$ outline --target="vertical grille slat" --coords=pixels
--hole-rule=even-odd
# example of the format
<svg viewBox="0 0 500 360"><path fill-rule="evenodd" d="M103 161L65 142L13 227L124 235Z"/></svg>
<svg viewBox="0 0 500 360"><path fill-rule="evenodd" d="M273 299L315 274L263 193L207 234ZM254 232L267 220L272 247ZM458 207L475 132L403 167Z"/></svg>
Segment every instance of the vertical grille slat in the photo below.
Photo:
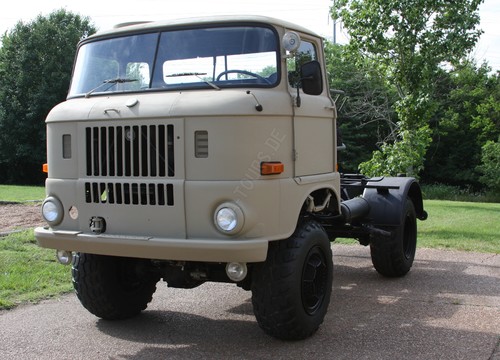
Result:
<svg viewBox="0 0 500 360"><path fill-rule="evenodd" d="M86 127L85 131L86 135L86 176L123 177L175 177L175 143L174 125L163 125L119 126Z"/></svg>
<svg viewBox="0 0 500 360"><path fill-rule="evenodd" d="M124 142L122 127L120 126L115 128L116 129L114 141L116 145L116 154L115 158L116 166L116 175L119 176L123 176L124 161L123 154L123 140Z"/></svg>
<svg viewBox="0 0 500 360"><path fill-rule="evenodd" d="M175 176L174 152L174 129L173 125L167 125L167 143L168 163L167 161L168 167L168 176L170 177Z"/></svg>
<svg viewBox="0 0 500 360"><path fill-rule="evenodd" d="M158 205L165 205L165 198L164 185L162 184L158 184L158 201Z"/></svg>
<svg viewBox="0 0 500 360"><path fill-rule="evenodd" d="M91 177L92 173L92 129L90 128L86 128L86 155L87 153L86 160L86 166L87 170L86 175Z"/></svg>
<svg viewBox="0 0 500 360"><path fill-rule="evenodd" d="M149 127L150 135L150 145L148 148L148 156L149 160L150 172L151 176L156 176L157 172L156 173L157 165L157 154L156 156L157 144L156 127L152 125Z"/></svg>
<svg viewBox="0 0 500 360"><path fill-rule="evenodd" d="M124 160L124 168L125 170L124 175L127 176L131 176L131 139L130 141L131 128L127 126L127 127L124 128L123 139L124 147L125 151ZM126 138L129 137L128 139Z"/></svg>
<svg viewBox="0 0 500 360"><path fill-rule="evenodd" d="M169 206L173 206L174 204L173 190L173 186L172 184L168 184L166 185L167 191L167 205Z"/></svg>
<svg viewBox="0 0 500 360"><path fill-rule="evenodd" d="M140 176L140 149L139 145L140 139L139 129L138 126L133 126L132 129L132 138L131 143L133 144L132 159L133 176L136 177Z"/></svg>
<svg viewBox="0 0 500 360"><path fill-rule="evenodd" d="M118 183L114 185L116 185L116 192L117 198L116 196L117 202L115 203L119 204L122 204L123 202L123 200L122 185L119 183Z"/></svg>
<svg viewBox="0 0 500 360"><path fill-rule="evenodd" d="M93 129L93 138L91 151L93 172L94 176L98 176L100 175L99 170L99 165L100 167L99 160L99 130L96 126Z"/></svg>
<svg viewBox="0 0 500 360"><path fill-rule="evenodd" d="M159 129L159 143L158 141L159 149L159 176L163 178L166 174L165 170L166 156L165 131L165 126L160 124Z"/></svg>
<svg viewBox="0 0 500 360"><path fill-rule="evenodd" d="M116 154L115 145L115 129L112 127L110 127L108 133L108 142L107 140L108 146L108 154ZM108 163L108 173L111 174L115 174L116 164L116 156L113 156Z"/></svg>
<svg viewBox="0 0 500 360"><path fill-rule="evenodd" d="M107 128L102 126L100 136L100 140L101 166L101 172L102 176L107 176L108 174L108 163L109 165L107 154L108 154L107 149Z"/></svg>
<svg viewBox="0 0 500 360"><path fill-rule="evenodd" d="M126 183L123 185L124 199L124 204L129 204L131 203L130 190L130 184Z"/></svg>
<svg viewBox="0 0 500 360"><path fill-rule="evenodd" d="M146 126L141 126L140 129L140 170L142 176L149 176L150 173L148 164L149 162L148 149L151 145L151 140L149 136L148 127Z"/></svg>
<svg viewBox="0 0 500 360"><path fill-rule="evenodd" d="M100 202L99 195L99 188L98 183L93 183L92 186L92 192L93 194L92 198L94 203L98 203Z"/></svg>

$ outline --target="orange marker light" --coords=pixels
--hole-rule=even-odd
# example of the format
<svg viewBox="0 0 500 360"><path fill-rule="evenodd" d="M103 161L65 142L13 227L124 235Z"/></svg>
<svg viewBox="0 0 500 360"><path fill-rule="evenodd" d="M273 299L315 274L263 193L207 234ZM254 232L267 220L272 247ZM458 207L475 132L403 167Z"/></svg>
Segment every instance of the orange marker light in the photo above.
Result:
<svg viewBox="0 0 500 360"><path fill-rule="evenodd" d="M262 162L261 165L261 175L275 175L280 174L285 171L284 170L284 164L280 162Z"/></svg>
<svg viewBox="0 0 500 360"><path fill-rule="evenodd" d="M43 164L42 169L42 170L44 173L48 173L48 165L47 163Z"/></svg>

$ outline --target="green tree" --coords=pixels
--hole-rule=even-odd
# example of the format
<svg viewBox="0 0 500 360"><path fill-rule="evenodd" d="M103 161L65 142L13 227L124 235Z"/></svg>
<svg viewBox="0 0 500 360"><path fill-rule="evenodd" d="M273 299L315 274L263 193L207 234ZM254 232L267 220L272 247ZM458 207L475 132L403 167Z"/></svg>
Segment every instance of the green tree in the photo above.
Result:
<svg viewBox="0 0 500 360"><path fill-rule="evenodd" d="M332 11L334 18L341 18L350 35L349 47L354 56L372 58L378 69L396 89L399 98L394 108L398 117L397 128L391 142L387 142L376 152L371 160L361 165L361 170L369 175L394 175L398 173L408 173L415 175L423 168L424 156L431 140L428 122L432 117L438 105L433 101L436 75L445 64L456 64L470 53L482 32L476 28L479 23L478 6L484 0L464 0L460 1L438 0L337 0Z"/></svg>
<svg viewBox="0 0 500 360"><path fill-rule="evenodd" d="M495 141L500 134L500 84L498 76L491 75L491 69L485 64L478 67L472 62L465 62L455 67L453 71L441 71L436 77L436 89L434 99L438 106L436 111L430 122L432 132L433 142L427 151L425 169L422 175L422 180L429 183L442 183L479 190L483 186L480 181L481 173L478 168L481 162L481 150L486 141Z"/></svg>
<svg viewBox="0 0 500 360"><path fill-rule="evenodd" d="M13 29L2 37L2 46L0 50L0 165L2 169L0 173L0 183L41 183L44 177L40 165L46 161L45 130L44 120L51 108L65 99L69 85L71 72L77 42L96 31L88 18L75 15L64 10L58 10L45 17L39 16L31 23L18 22Z"/></svg>
<svg viewBox="0 0 500 360"><path fill-rule="evenodd" d="M482 148L482 163L479 169L483 174L481 177L481 181L491 190L496 194L500 194L500 136L497 142L492 141L488 141Z"/></svg>
<svg viewBox="0 0 500 360"><path fill-rule="evenodd" d="M356 173L360 163L369 160L373 152L377 149L377 145L385 142L395 128L395 114L392 108L396 99L396 95L386 83L384 78L375 70L371 59L367 58L357 62L352 60L346 46L337 44L325 43L325 55L330 87L336 90L341 90L343 94L336 92L332 94L337 100L338 112L337 123L342 135L342 141L346 146L346 150L338 153L342 172Z"/></svg>
<svg viewBox="0 0 500 360"><path fill-rule="evenodd" d="M486 90L483 94L482 101L478 102L477 110L477 114L473 117L473 121L471 125L472 128L480 130L479 141L485 142L483 141L495 140L500 134L500 71L495 74L497 75L489 76L484 83ZM482 68L486 68L488 73L490 72L490 68L483 64Z"/></svg>

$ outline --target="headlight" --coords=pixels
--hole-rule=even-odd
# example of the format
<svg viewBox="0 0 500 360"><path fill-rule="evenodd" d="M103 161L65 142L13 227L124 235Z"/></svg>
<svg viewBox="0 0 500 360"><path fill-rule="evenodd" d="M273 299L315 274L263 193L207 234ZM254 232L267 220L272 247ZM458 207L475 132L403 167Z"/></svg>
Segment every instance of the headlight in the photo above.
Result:
<svg viewBox="0 0 500 360"><path fill-rule="evenodd" d="M214 216L214 220L216 227L217 225L218 230L226 234L234 234L238 232L242 229L244 222L244 218L242 210L236 205L232 203L226 203L220 205L216 210Z"/></svg>
<svg viewBox="0 0 500 360"><path fill-rule="evenodd" d="M58 224L62 221L63 215L63 209L62 205L60 201L53 197L49 197L44 200L42 207L42 213L43 217L48 224L53 226Z"/></svg>
<svg viewBox="0 0 500 360"><path fill-rule="evenodd" d="M234 228L236 228L238 222L236 213L233 209L227 208L221 208L217 213L216 217L217 225L223 230L228 232L234 230Z"/></svg>

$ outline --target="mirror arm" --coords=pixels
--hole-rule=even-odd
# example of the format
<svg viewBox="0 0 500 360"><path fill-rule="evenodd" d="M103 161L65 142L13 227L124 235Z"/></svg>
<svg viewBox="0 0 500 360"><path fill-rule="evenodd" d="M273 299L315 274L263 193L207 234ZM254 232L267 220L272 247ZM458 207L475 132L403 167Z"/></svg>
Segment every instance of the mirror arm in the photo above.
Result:
<svg viewBox="0 0 500 360"><path fill-rule="evenodd" d="M296 102L296 106L299 107L301 106L300 87L300 85L299 87L300 82L297 82L296 86L297 92Z"/></svg>

